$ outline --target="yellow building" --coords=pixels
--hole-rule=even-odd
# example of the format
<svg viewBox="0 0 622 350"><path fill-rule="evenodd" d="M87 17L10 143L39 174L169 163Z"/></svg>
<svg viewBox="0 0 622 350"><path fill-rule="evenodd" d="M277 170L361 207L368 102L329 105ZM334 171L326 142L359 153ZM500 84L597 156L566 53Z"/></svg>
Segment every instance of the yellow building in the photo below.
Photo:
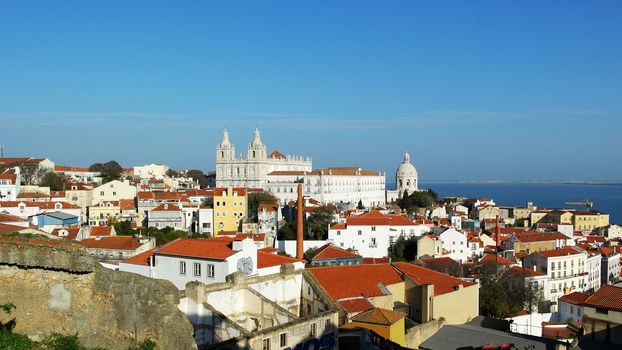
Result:
<svg viewBox="0 0 622 350"><path fill-rule="evenodd" d="M214 218L213 217L215 236L219 232L226 231L238 231L241 221L247 218L247 192L245 188L233 188L215 188L213 202L214 208L213 212Z"/></svg>
<svg viewBox="0 0 622 350"><path fill-rule="evenodd" d="M88 221L89 225L94 226L109 225L113 222L118 221L120 217L120 206L119 201L102 201L88 208Z"/></svg>
<svg viewBox="0 0 622 350"><path fill-rule="evenodd" d="M532 211L530 214L530 225L532 226L539 222L552 210L535 210L537 211Z"/></svg>
<svg viewBox="0 0 622 350"><path fill-rule="evenodd" d="M542 222L557 224L572 224L573 212L569 211L559 210L555 210L548 213L545 218L539 221Z"/></svg>
<svg viewBox="0 0 622 350"><path fill-rule="evenodd" d="M572 223L575 231L593 230L593 229L609 225L609 216L610 215L594 211L573 211Z"/></svg>
<svg viewBox="0 0 622 350"><path fill-rule="evenodd" d="M345 326L347 328L359 327L369 329L373 331L380 336L402 346L405 346L405 314L403 313L381 308L373 308L357 315L351 318L351 323Z"/></svg>

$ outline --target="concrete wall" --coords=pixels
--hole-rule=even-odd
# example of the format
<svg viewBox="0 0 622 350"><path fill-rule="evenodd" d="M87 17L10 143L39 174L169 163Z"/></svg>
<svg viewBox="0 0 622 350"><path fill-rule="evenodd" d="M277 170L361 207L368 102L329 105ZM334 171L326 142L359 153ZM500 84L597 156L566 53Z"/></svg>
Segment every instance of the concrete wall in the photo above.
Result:
<svg viewBox="0 0 622 350"><path fill-rule="evenodd" d="M460 287L460 289L452 292L433 296L433 310L432 314L434 319L439 319L444 318L448 324L462 324L467 322L479 315L479 286L478 284L466 287Z"/></svg>
<svg viewBox="0 0 622 350"><path fill-rule="evenodd" d="M280 240L276 242L276 248L279 248L279 250L283 251L291 256L296 257L296 240ZM303 243L303 252L311 248L318 248L326 244L328 242L322 240L314 241L305 240Z"/></svg>
<svg viewBox="0 0 622 350"><path fill-rule="evenodd" d="M437 320L434 320L418 325L408 330L405 335L405 347L414 349L418 349L419 345L435 334L446 323L443 321Z"/></svg>
<svg viewBox="0 0 622 350"><path fill-rule="evenodd" d="M12 302L17 306L11 316L17 321L14 331L25 334L34 339L41 339L53 332L64 334L76 334L87 347L100 347L108 349L124 349L134 345L135 336L138 341L149 338L156 341L160 349L196 349L192 334L192 328L186 317L177 308L180 293L171 283L107 269L101 267L85 253L84 248L77 245L51 244L33 244L26 242L0 241L0 280L2 302ZM3 314L0 318L0 322L4 322L9 318Z"/></svg>

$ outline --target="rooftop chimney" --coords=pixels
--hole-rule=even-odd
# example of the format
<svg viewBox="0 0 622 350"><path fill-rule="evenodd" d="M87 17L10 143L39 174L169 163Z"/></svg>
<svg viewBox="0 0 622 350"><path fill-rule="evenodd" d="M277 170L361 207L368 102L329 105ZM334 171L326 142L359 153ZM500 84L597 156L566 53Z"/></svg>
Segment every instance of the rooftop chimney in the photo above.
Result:
<svg viewBox="0 0 622 350"><path fill-rule="evenodd" d="M496 216L496 249L497 253L498 253L500 246L500 231L499 220L499 216Z"/></svg>
<svg viewBox="0 0 622 350"><path fill-rule="evenodd" d="M303 249L303 192L302 194L303 189L303 185L299 181L297 190L298 190L297 214L297 235L296 258L299 259L303 259L304 252Z"/></svg>

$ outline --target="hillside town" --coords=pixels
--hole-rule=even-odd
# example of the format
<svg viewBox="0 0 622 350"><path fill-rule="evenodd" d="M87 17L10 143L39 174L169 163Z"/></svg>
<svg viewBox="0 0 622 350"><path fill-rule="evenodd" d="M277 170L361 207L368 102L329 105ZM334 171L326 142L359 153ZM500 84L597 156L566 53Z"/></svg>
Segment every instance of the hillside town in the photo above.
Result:
<svg viewBox="0 0 622 350"><path fill-rule="evenodd" d="M179 348L288 350L327 349L602 349L622 347L622 226L611 222L608 214L593 209L593 202L578 203L583 208L543 207L532 201L518 207L499 203L493 198L438 197L434 190L420 187L419 174L409 153L388 155L395 159L395 170L364 169L353 163L315 169L311 157L283 153L264 144L259 128L254 130L244 156L239 154L225 129L215 148L214 172L191 169L174 169L160 162L123 168L116 160L84 167L56 164L53 159L29 157L0 158L0 267L29 266L19 249L49 249L49 257L67 250L97 264L91 270L163 284L175 292L157 300L171 300L191 327L192 345ZM81 271L79 266L59 267L46 260L55 274ZM161 332L139 333L165 349ZM68 289L53 290L52 296L72 295ZM4 300L0 302L14 302L20 311L20 300ZM49 300L50 309L60 310L56 304ZM47 252L36 258L44 262ZM57 328L72 331L71 325Z"/></svg>

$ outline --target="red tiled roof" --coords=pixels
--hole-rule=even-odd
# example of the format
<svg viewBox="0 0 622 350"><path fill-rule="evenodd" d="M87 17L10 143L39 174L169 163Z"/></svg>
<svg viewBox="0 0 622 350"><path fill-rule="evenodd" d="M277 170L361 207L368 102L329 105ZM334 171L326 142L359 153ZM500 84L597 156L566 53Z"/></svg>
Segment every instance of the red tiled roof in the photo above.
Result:
<svg viewBox="0 0 622 350"><path fill-rule="evenodd" d="M523 242L540 242L544 241L565 240L569 238L563 234L559 232L550 232L530 231L526 231L528 232L516 233L514 235L518 241Z"/></svg>
<svg viewBox="0 0 622 350"><path fill-rule="evenodd" d="M525 268L518 266L514 266L509 269L508 268L508 272L516 276L535 277L544 276L547 274L533 270L534 269Z"/></svg>
<svg viewBox="0 0 622 350"><path fill-rule="evenodd" d="M19 201L0 201L0 207L13 208L18 207L19 203L24 203L26 207L38 207L41 209L55 209L55 206L57 203L60 204L62 209L80 209L80 207L72 204L60 201L54 202L41 202Z"/></svg>
<svg viewBox="0 0 622 350"><path fill-rule="evenodd" d="M515 263L503 257L496 254L486 253L479 261L480 264L488 264L507 265L514 265Z"/></svg>
<svg viewBox="0 0 622 350"><path fill-rule="evenodd" d="M75 240L77 236L80 231L80 227L72 227L68 228L55 228L51 233L52 235L63 238L68 239ZM63 230L67 231L67 236L60 236L60 231Z"/></svg>
<svg viewBox="0 0 622 350"><path fill-rule="evenodd" d="M267 157L272 158L278 158L282 159L286 158L280 151L276 150L275 150Z"/></svg>
<svg viewBox="0 0 622 350"><path fill-rule="evenodd" d="M258 252L270 253L273 254L279 251L279 249L277 248L271 247L268 247L264 248L258 249Z"/></svg>
<svg viewBox="0 0 622 350"><path fill-rule="evenodd" d="M344 249L335 246L329 243L317 249L316 254L312 258L312 260L330 259L341 258L360 257L360 255L356 254Z"/></svg>
<svg viewBox="0 0 622 350"><path fill-rule="evenodd" d="M79 242L87 248L104 249L129 250L134 250L142 246L144 243L140 243L140 239L136 237L128 236L106 236L99 238L94 238L86 239Z"/></svg>
<svg viewBox="0 0 622 350"><path fill-rule="evenodd" d="M125 263L138 265L149 266L149 261L154 252L155 249L152 249L134 256L123 261Z"/></svg>
<svg viewBox="0 0 622 350"><path fill-rule="evenodd" d="M609 285L602 285L600 289L590 296L585 300L584 305L592 307L601 308L619 311L622 311L622 287L617 287Z"/></svg>
<svg viewBox="0 0 622 350"><path fill-rule="evenodd" d="M407 263L402 262L392 263L396 268L408 276L416 283L420 285L434 284L434 291L435 295L445 294L454 291L456 286L461 285L465 287L477 284L473 282L468 282L433 270Z"/></svg>
<svg viewBox="0 0 622 350"><path fill-rule="evenodd" d="M110 236L112 233L113 227L111 226L91 226L91 230L90 235L93 236Z"/></svg>
<svg viewBox="0 0 622 350"><path fill-rule="evenodd" d="M170 203L164 203L160 204L150 211L154 212L158 212L175 211L180 211L180 209L177 205Z"/></svg>
<svg viewBox="0 0 622 350"><path fill-rule="evenodd" d="M57 172L90 172L89 168L81 167L76 167L59 165L55 165L54 167L54 171Z"/></svg>
<svg viewBox="0 0 622 350"><path fill-rule="evenodd" d="M49 240L33 239L25 240L19 237L0 237L0 241L9 242L22 243L26 243L42 245L49 246L75 246L78 244L70 242L59 240Z"/></svg>
<svg viewBox="0 0 622 350"><path fill-rule="evenodd" d="M363 312L351 318L352 321L375 324L384 325L391 325L398 321L406 316L406 314L399 312L394 311L380 308L375 308Z"/></svg>
<svg viewBox="0 0 622 350"><path fill-rule="evenodd" d="M269 267L282 265L290 263L301 262L305 260L297 259L281 255L258 251L257 254L257 268L265 268Z"/></svg>
<svg viewBox="0 0 622 350"><path fill-rule="evenodd" d="M5 222L27 222L28 220L24 218L6 213L4 212L0 212L0 223Z"/></svg>
<svg viewBox="0 0 622 350"><path fill-rule="evenodd" d="M122 210L135 209L136 207L134 200L135 199L121 199L119 202L120 209Z"/></svg>
<svg viewBox="0 0 622 350"><path fill-rule="evenodd" d="M542 337L549 339L570 339L575 337L578 329L570 326L566 323L543 322L542 325Z"/></svg>
<svg viewBox="0 0 622 350"><path fill-rule="evenodd" d="M556 257L580 254L581 252L568 246L559 249L542 251L537 252L537 254L539 254L545 257Z"/></svg>
<svg viewBox="0 0 622 350"><path fill-rule="evenodd" d="M333 299L339 299L362 296L372 297L385 295L378 286L379 283L386 286L402 282L400 275L394 270L390 264L371 264L367 265L332 266L326 267L314 267L308 269Z"/></svg>
<svg viewBox="0 0 622 350"><path fill-rule="evenodd" d="M365 311L371 309L373 306L366 298L362 297L357 298L343 299L338 301L338 304L349 313L353 313Z"/></svg>
<svg viewBox="0 0 622 350"><path fill-rule="evenodd" d="M582 305L586 300L589 296L589 295L579 292L572 292L574 293L567 294L560 297L559 300L564 301L564 302L576 305Z"/></svg>
<svg viewBox="0 0 622 350"><path fill-rule="evenodd" d="M264 209L268 212L278 211L278 206L277 204L269 203L260 203L258 207L258 212L260 212Z"/></svg>
<svg viewBox="0 0 622 350"><path fill-rule="evenodd" d="M394 214L386 215L382 214L380 211L375 210L362 214L358 216L348 217L346 220L346 225L359 226L367 226L371 225L380 226L412 226L417 225L413 221L401 215Z"/></svg>
<svg viewBox="0 0 622 350"><path fill-rule="evenodd" d="M162 254L176 256L181 256L203 258L217 260L224 260L228 257L236 253L231 247L232 239L228 238L191 239L187 238L179 238L160 248L156 249L155 254Z"/></svg>
<svg viewBox="0 0 622 350"><path fill-rule="evenodd" d="M237 196L245 196L246 194L246 188L232 188L232 192L231 193L227 193L228 196L233 196L233 192L237 192ZM214 188L214 196L223 196L224 192L229 190L227 189L229 188Z"/></svg>
<svg viewBox="0 0 622 350"><path fill-rule="evenodd" d="M367 257L363 257L362 260L362 264L382 264L389 263L389 259L386 257L381 258Z"/></svg>
<svg viewBox="0 0 622 350"><path fill-rule="evenodd" d="M344 223L339 223L334 225L330 228L333 230L342 230L346 229L346 224Z"/></svg>

